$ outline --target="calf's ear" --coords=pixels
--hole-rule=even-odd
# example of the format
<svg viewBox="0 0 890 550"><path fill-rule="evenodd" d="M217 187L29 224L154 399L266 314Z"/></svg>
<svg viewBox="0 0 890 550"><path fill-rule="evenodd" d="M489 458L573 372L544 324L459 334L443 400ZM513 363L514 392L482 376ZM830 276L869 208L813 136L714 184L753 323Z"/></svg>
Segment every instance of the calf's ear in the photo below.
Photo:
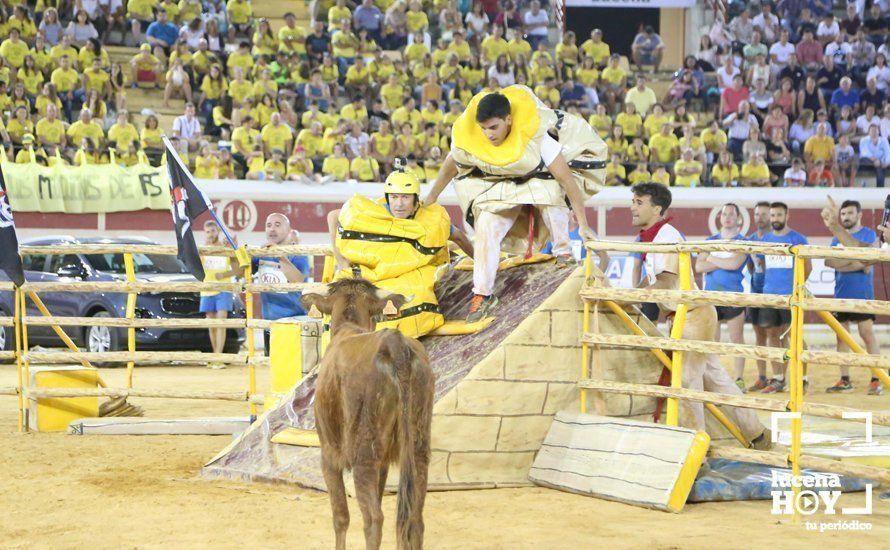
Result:
<svg viewBox="0 0 890 550"><path fill-rule="evenodd" d="M301 297L301 301L304 308L309 312L309 316L315 318L319 318L324 314L330 314L333 306L333 298L328 295L328 289L326 285L318 285L318 288L314 287L308 290L303 291Z"/></svg>
<svg viewBox="0 0 890 550"><path fill-rule="evenodd" d="M383 315L392 317L397 316L399 311L410 299L400 294L394 293L378 288L375 294L376 299L371 304L371 316Z"/></svg>

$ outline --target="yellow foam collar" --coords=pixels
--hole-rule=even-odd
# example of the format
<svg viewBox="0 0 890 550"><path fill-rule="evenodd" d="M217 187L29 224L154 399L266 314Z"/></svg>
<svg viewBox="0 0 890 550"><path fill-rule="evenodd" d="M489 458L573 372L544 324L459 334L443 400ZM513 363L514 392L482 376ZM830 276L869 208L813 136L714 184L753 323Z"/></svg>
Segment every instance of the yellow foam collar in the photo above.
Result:
<svg viewBox="0 0 890 550"><path fill-rule="evenodd" d="M479 101L490 92L481 92L473 97L465 111L454 123L452 137L454 146L466 151L485 163L497 166L505 166L518 161L523 155L530 140L537 134L540 123L536 102L530 95L526 87L510 86L499 91L510 101L513 124L511 130L506 139L501 145L495 146L485 136L475 118Z"/></svg>

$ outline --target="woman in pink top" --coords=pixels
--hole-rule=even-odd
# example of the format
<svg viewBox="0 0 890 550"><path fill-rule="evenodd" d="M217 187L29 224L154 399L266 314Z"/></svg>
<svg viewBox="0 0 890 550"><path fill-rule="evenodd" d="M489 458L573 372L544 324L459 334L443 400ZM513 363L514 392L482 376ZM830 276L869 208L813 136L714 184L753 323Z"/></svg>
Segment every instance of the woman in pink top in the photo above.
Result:
<svg viewBox="0 0 890 550"><path fill-rule="evenodd" d="M793 88L793 84L790 78L782 78L779 89L775 92L774 99L774 105L780 106L786 115L796 116L797 95Z"/></svg>
<svg viewBox="0 0 890 550"><path fill-rule="evenodd" d="M781 106L774 104L765 118L762 127L764 139L771 140L776 129L781 129L787 134L790 123L788 116L784 112Z"/></svg>

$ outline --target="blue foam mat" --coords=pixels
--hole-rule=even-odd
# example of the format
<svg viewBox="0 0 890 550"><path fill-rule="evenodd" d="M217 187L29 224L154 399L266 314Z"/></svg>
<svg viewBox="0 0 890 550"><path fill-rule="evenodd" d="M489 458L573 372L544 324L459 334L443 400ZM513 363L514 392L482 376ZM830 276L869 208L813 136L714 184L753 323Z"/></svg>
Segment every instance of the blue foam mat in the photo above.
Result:
<svg viewBox="0 0 890 550"><path fill-rule="evenodd" d="M776 468L764 465L717 458L708 458L707 462L711 470L696 480L688 498L688 502L705 502L747 500L767 500L772 498L772 471L791 473L789 468ZM846 492L863 491L868 481L864 479L840 476L841 491ZM802 473L810 473L813 471L804 469Z"/></svg>

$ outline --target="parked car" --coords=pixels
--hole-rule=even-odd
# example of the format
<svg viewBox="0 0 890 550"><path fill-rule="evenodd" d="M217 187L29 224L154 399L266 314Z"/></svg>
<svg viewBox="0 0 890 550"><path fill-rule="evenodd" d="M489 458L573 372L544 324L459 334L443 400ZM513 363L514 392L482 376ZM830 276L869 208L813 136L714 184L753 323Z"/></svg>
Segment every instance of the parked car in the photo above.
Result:
<svg viewBox="0 0 890 550"><path fill-rule="evenodd" d="M22 257L27 282L56 282L81 280L88 282L126 281L123 253L91 254L70 253L47 255L29 255ZM52 315L84 317L125 317L127 293L81 292L43 292L40 296ZM142 292L137 297L135 314L137 318L201 318L205 315L199 312L199 294L192 292ZM178 350L211 351L208 330L191 328L136 328L136 350ZM195 282L183 263L174 256L149 254L133 254L136 278L140 282ZM63 328L77 345L91 352L120 351L127 349L126 328L67 326ZM148 245L157 243L141 238L100 238L78 239L66 236L33 239L23 243L29 245L105 244ZM28 344L55 347L64 345L50 326L28 326ZM224 352L236 353L245 341L245 330L229 328ZM13 292L0 292L0 316L11 316L15 310ZM15 346L13 327L0 327L0 350L13 350ZM245 310L240 297L236 295L234 308L229 317L245 318ZM36 316L41 314L28 299L27 315Z"/></svg>

